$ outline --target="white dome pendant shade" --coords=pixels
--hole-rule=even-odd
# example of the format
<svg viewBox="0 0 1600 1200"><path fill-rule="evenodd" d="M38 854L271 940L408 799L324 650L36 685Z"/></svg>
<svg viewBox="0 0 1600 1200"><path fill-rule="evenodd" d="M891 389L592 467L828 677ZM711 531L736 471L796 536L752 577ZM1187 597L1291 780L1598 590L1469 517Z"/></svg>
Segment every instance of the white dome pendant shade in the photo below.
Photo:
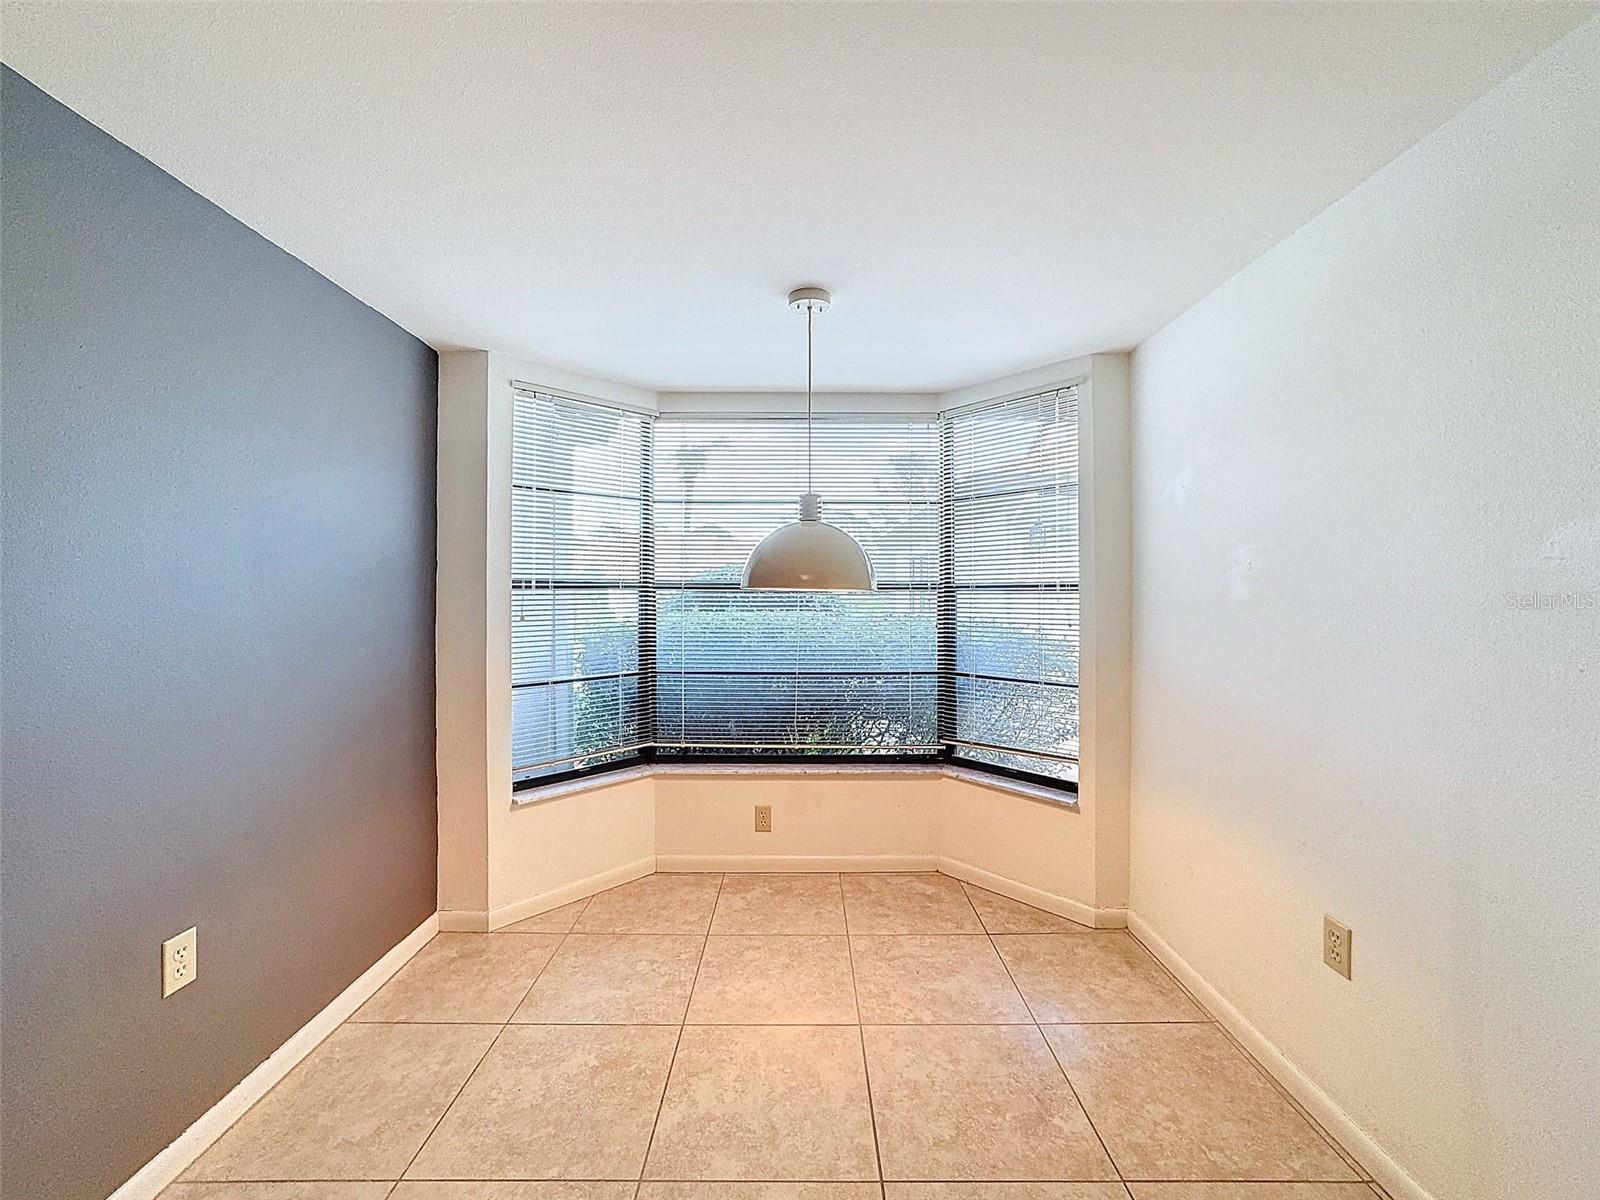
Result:
<svg viewBox="0 0 1600 1200"><path fill-rule="evenodd" d="M744 568L742 587L746 589L802 589L864 591L873 589L874 578L870 560L858 543L846 532L820 520L820 494L808 491L800 497L800 520L784 525L764 538L751 554Z"/></svg>
<svg viewBox="0 0 1600 1200"><path fill-rule="evenodd" d="M789 305L807 316L807 491L801 495L799 519L772 532L757 545L744 566L741 587L750 590L796 590L871 591L874 585L873 565L863 549L848 533L821 520L821 496L811 489L812 317L830 307L831 297L822 288L798 288L789 295Z"/></svg>

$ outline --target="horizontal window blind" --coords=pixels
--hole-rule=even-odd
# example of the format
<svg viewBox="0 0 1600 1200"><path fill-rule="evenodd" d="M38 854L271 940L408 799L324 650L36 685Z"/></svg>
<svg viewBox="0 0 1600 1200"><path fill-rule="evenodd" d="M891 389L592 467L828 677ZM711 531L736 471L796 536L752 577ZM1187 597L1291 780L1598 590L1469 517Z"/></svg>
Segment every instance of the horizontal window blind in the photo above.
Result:
<svg viewBox="0 0 1600 1200"><path fill-rule="evenodd" d="M643 415L535 392L517 391L513 409L511 558L512 662L512 750L514 778L527 779L578 770L634 753L651 742L649 656L651 620L649 507L651 419Z"/></svg>
<svg viewBox="0 0 1600 1200"><path fill-rule="evenodd" d="M806 424L800 417L661 418L655 426L653 519L656 541L656 739L662 755L748 751L885 754L931 753L939 749L935 723L938 554L938 431L932 420L818 418L814 426L814 489L822 494L823 519L856 536L873 561L878 590L868 593L740 591L742 564L760 539L797 516L799 494L806 489Z"/></svg>
<svg viewBox="0 0 1600 1200"><path fill-rule="evenodd" d="M941 423L941 584L939 729L957 759L1060 780L1076 780L1078 747L1079 560L1077 530L1078 474L1078 389L1074 386L948 414Z"/></svg>

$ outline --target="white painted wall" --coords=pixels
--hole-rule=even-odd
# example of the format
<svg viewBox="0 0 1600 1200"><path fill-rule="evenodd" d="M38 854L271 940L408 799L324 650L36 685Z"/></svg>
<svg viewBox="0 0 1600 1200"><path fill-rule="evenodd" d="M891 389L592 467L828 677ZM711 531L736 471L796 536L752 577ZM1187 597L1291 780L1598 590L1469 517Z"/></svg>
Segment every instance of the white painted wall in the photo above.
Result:
<svg viewBox="0 0 1600 1200"><path fill-rule="evenodd" d="M1137 913L1440 1200L1591 1197L1600 1174L1600 972L1600 600L1540 611L1512 608L1507 596L1600 591L1600 23L1591 20L1152 338L1134 355L1134 709L1131 902ZM1319 963L1319 923L1325 910L1354 926L1354 980L1347 983Z"/></svg>
<svg viewBox="0 0 1600 1200"><path fill-rule="evenodd" d="M1079 797L1089 828L1079 837L1091 843L1094 865L1091 902L1099 908L1124 908L1128 905L1131 750L1131 645L1132 567L1130 362L1125 354L1092 355L1088 377L1080 398L1080 492L1079 505L1081 646L1079 667L1080 715Z"/></svg>
<svg viewBox="0 0 1600 1200"><path fill-rule="evenodd" d="M513 808L505 798L492 810L490 823L491 913L500 913L502 920L490 920L495 925L535 913L648 872L655 868L655 791L650 777L641 777Z"/></svg>
<svg viewBox="0 0 1600 1200"><path fill-rule="evenodd" d="M1116 894L1103 899L1097 889L1097 856L1100 847L1095 810L1083 801L1073 809L967 779L951 777L944 780L939 818L939 845L943 870L1088 924L1121 924L1122 899ZM1007 889L999 881L1014 883L1041 895ZM1122 857L1126 864L1126 841L1122 842ZM1066 904L1049 903L1050 897Z"/></svg>
<svg viewBox="0 0 1600 1200"><path fill-rule="evenodd" d="M481 351L458 351L439 354L437 475L436 666L436 760L438 799L438 902L441 910L485 911L488 903L488 815L491 797L489 742L490 709L504 706L487 692L488 612L491 564L486 556L491 508L489 501L489 355Z"/></svg>
<svg viewBox="0 0 1600 1200"><path fill-rule="evenodd" d="M871 871L940 869L1088 924L1121 925L1125 919L1120 900L1100 895L1097 866L1102 844L1093 814L1084 807L1021 793L1000 781L979 782L976 773L948 774L937 768L751 767L702 769L670 768L655 771L657 867L661 870ZM753 805L771 804L775 825L771 834L753 832ZM1126 840L1114 851L1126 864Z"/></svg>
<svg viewBox="0 0 1600 1200"><path fill-rule="evenodd" d="M936 866L938 809L943 778L937 770L740 770L686 771L669 768L656 774L656 853L662 870L741 870L757 855L776 870L930 870ZM772 833L754 833L753 807L767 803L775 809Z"/></svg>
<svg viewBox="0 0 1600 1200"><path fill-rule="evenodd" d="M1088 924L1121 925L1126 920L1121 906L1097 903L1097 845L1094 822L1081 808L1064 804L1041 788L1027 796L1005 781L931 767L773 766L643 768L519 795L520 803L490 808L488 860L493 880L488 908L444 914L447 928L497 927L655 869L665 871L947 871ZM759 803L773 807L774 830L755 833L752 808Z"/></svg>

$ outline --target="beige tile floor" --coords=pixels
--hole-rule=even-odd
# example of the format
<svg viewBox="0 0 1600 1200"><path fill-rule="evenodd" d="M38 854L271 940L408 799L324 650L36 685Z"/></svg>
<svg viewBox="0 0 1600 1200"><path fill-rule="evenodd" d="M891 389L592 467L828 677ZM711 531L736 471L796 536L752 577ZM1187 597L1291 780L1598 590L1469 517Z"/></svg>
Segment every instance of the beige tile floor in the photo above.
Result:
<svg viewBox="0 0 1600 1200"><path fill-rule="evenodd" d="M216 1142L162 1200L1372 1200L1382 1196L1126 931L1095 931L941 875L695 875L654 875L489 934L442 933Z"/></svg>

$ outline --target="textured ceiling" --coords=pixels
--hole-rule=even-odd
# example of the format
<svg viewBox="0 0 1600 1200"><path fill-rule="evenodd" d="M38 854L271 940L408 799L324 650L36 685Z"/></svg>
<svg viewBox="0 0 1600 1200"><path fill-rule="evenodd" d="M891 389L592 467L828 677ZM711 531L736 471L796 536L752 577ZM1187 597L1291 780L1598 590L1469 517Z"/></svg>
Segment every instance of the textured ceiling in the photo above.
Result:
<svg viewBox="0 0 1600 1200"><path fill-rule="evenodd" d="M819 388L940 390L1078 354L1134 345L1583 19L1589 6L1474 4L651 4L4 4L0 25L5 62L283 247L435 346L481 346L620 380L667 389L789 389L802 379L799 322L781 302L791 285L814 281L835 289L837 307L818 324Z"/></svg>

